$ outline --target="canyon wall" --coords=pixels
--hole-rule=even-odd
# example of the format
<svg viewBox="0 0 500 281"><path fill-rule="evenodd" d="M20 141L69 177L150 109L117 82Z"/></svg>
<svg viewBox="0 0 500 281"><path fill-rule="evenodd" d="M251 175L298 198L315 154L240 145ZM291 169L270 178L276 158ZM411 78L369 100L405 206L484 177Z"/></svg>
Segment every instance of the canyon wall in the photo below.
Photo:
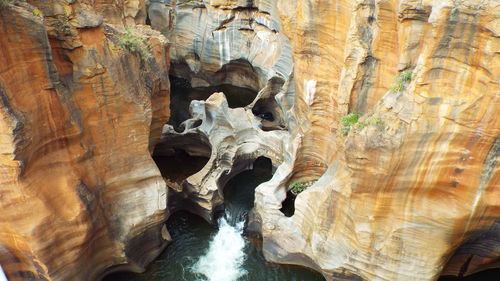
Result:
<svg viewBox="0 0 500 281"><path fill-rule="evenodd" d="M148 53L132 52L121 46L126 34L124 25L145 22L145 16L139 16L145 1L129 1L116 5L111 1L17 1L0 9L0 262L9 280L98 280L107 271L122 268L139 271L164 248L169 237L167 231L161 231L166 215L167 188L150 154L161 134L161 128L168 118L169 90L169 72L168 42L164 36L147 26L135 25L130 36L147 45Z"/></svg>
<svg viewBox="0 0 500 281"><path fill-rule="evenodd" d="M293 53L296 102L296 118L310 122L299 122L293 133L300 137L300 142L291 153L295 161L286 167L280 167L272 180L258 187L256 197L256 219L262 227L265 257L274 262L301 264L320 270L328 280L435 280L442 274L463 276L488 268L498 267L500 233L497 228L500 212L500 175L498 166L500 122L498 115L500 108L500 4L495 1L305 1L279 1L278 5L284 31L291 40ZM295 214L288 219L279 210L290 182L316 180L313 185L299 195L295 202ZM361 114L360 120L345 137L338 120L349 112ZM412 76L404 83L396 82L404 80L403 75Z"/></svg>
<svg viewBox="0 0 500 281"><path fill-rule="evenodd" d="M162 225L170 210L187 209L209 219L222 203L224 183L262 155L271 159L276 170L273 179L257 187L251 227L262 232L264 254L269 261L302 265L320 271L327 280L435 280L442 274L462 276L499 265L500 249L500 202L498 156L500 149L500 4L494 0L437 1L419 0L293 0L99 1L34 1L18 1L0 10L0 214L0 263L11 280L98 280L106 272L121 269L140 271L165 245L169 237ZM179 181L164 180L150 155L169 156L176 149L184 149L188 155L208 158L201 170ZM295 198L295 213L289 217L279 211L293 182L314 183ZM176 97L172 124L164 126L169 116L169 72L187 97ZM346 129L339 122L349 113L359 114L360 120ZM125 37L151 47L130 51L123 42Z"/></svg>
<svg viewBox="0 0 500 281"><path fill-rule="evenodd" d="M248 72L241 71L227 82L265 92L272 77L283 79L270 99L277 103L284 121L281 138L276 140L274 152L284 154L273 162L278 167L273 180L258 187L252 226L262 232L265 257L274 262L304 265L320 271L329 280L435 280L442 274L462 276L493 267L500 254L498 224L500 197L498 187L499 113L499 5L494 1L223 1L162 2L169 15L168 20L155 20L168 24L153 26L173 39L172 74L183 78L193 87L207 87L221 82L214 78L236 59L243 59L253 66L258 78L248 84ZM221 193L211 192L224 188L207 174L207 169L228 165L226 157L216 157L191 180L212 179L193 189L189 179L179 189L187 192L201 215L208 218L220 200ZM279 211L293 182L314 182L295 200L295 214L289 218ZM212 135L226 133L226 121L207 107ZM361 118L347 133L340 124L341 118L349 113L357 113ZM267 49L262 48L261 26L274 38ZM281 60L291 64L293 59L293 72L283 71ZM233 138L226 137L226 144L239 143ZM195 124L195 117L185 124ZM261 58L274 58L266 63Z"/></svg>

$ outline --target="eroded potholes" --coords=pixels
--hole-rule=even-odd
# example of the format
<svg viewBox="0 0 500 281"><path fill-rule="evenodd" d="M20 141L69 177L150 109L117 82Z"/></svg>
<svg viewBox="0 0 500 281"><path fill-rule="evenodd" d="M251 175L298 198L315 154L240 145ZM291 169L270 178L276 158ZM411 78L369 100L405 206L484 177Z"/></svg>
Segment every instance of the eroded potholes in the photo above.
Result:
<svg viewBox="0 0 500 281"><path fill-rule="evenodd" d="M208 99L213 93L219 92L223 92L226 97L228 104L230 108L241 108L249 105L253 102L257 95L257 91L251 88L236 86L229 84L220 84L213 86L200 87L202 86L193 87L189 81L183 78L171 76L171 117L169 123L171 125L178 131L182 131L181 123L191 118L189 111L189 106L193 100L199 100L203 101Z"/></svg>
<svg viewBox="0 0 500 281"><path fill-rule="evenodd" d="M167 181L181 184L185 179L201 170L207 163L211 154L211 147L207 138L200 134L191 133L193 134L181 135L172 135L167 139L157 145L153 153L153 158L159 168L162 175Z"/></svg>
<svg viewBox="0 0 500 281"><path fill-rule="evenodd" d="M217 228L199 217L184 211L178 212L172 215L167 223L173 241L162 255L149 266L144 274L118 273L108 276L104 281L196 281L200 280L215 281L284 281L321 281L325 279L319 274L297 266L269 264L265 261L259 243L251 243L244 234L243 225L246 215L253 207L254 191L257 185L272 178L273 168L270 158L260 157L227 180L224 186L226 213L221 219Z"/></svg>
<svg viewBox="0 0 500 281"><path fill-rule="evenodd" d="M244 227L254 203L255 189L260 183L270 180L277 165L283 161L282 141L287 134L281 106L276 99L284 84L284 80L278 77L262 82L249 62L237 60L223 66L220 70L209 75L191 73L185 66L175 66L171 77L172 93L170 122L164 128L160 143L155 147L153 156L169 188L169 209L172 214L167 225L173 241L160 258L156 260L144 274L120 274L105 280L208 280L213 281L260 280L324 280L321 275L300 267L269 264L264 259L258 234L252 237L252 244L245 234Z"/></svg>

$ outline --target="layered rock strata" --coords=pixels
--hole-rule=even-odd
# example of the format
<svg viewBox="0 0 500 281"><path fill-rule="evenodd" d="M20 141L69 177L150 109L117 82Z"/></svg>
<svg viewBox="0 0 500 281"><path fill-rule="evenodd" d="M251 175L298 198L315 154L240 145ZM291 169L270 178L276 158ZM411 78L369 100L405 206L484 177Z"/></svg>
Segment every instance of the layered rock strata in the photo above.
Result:
<svg viewBox="0 0 500 281"><path fill-rule="evenodd" d="M0 9L0 263L10 281L21 280L98 280L106 271L123 266L138 272L163 249L168 239L168 232L160 232L166 217L167 188L150 154L161 134L161 128L168 118L169 86L168 42L160 33L145 26L135 26L131 35L148 47L149 52L145 57L121 47L125 33L123 23L134 13L127 5L102 12L102 3L91 6L94 1L29 1L34 7L20 0ZM131 1L142 5L145 1Z"/></svg>
<svg viewBox="0 0 500 281"><path fill-rule="evenodd" d="M500 5L498 1L328 0L267 1L225 0L185 1L140 1L29 1L42 11L44 22L24 3L0 12L0 52L1 116L1 202L0 240L4 269L11 279L93 280L103 274L105 267L129 263L137 271L165 244L159 229L167 214L166 198L172 203L171 210L190 209L210 221L216 208L222 204L223 184L238 172L250 168L255 157L266 156L278 167L272 180L257 187L252 225L262 232L264 253L269 261L302 265L318 270L329 280L435 280L442 274L463 276L498 265L500 201L498 160L499 142ZM147 23L172 41L172 75L178 78L189 97L182 102L191 102L191 116L177 116L175 127L166 126L157 147L161 127L166 120L168 58L163 37L146 27L136 28L136 33L147 37L154 57L145 60L118 47L123 25ZM192 176L167 181L171 195L149 155L153 150L157 157L168 157L180 149L189 156L206 158L208 163ZM296 197L294 216L286 217L280 210L293 182L315 182ZM251 102L230 108L236 89L245 89ZM360 120L346 131L339 122L348 113L360 114ZM214 95L210 93L230 86L237 87Z"/></svg>
<svg viewBox="0 0 500 281"><path fill-rule="evenodd" d="M293 104L293 93L287 90L292 81L293 65L289 40L281 31L276 4L271 1L261 1L257 3L250 1L153 1L148 6L148 16L152 26L167 36L172 43L171 62L171 74L174 78L174 92L179 89L181 98L175 92L173 100L182 107L181 112L187 111L187 104L191 102L190 115L173 112L172 126L165 126L161 142L155 150L155 157L169 157L179 150L186 152L190 157L207 157L207 164L199 171L184 179L167 179L167 184L173 191L169 206L174 209L188 209L212 221L214 212L223 204L223 189L226 182L238 173L251 168L254 160L261 156L268 157L275 166L283 162L285 140L289 138L288 128ZM213 91L224 91L222 93L212 95ZM253 98L249 92L255 92Z"/></svg>
<svg viewBox="0 0 500 281"><path fill-rule="evenodd" d="M227 74L227 81L235 86L241 86L263 88L268 80L276 76L286 80L292 72L292 64L289 41L281 31L276 5L271 1L166 1L154 1L148 6L149 16L152 27L165 33L172 42L171 58L173 63L172 74L189 80L193 87L218 84L222 75L214 76L224 66L235 60L246 60L253 66L259 75L259 79L250 84L238 80L245 80L244 75L237 75L237 69L233 68Z"/></svg>
<svg viewBox="0 0 500 281"><path fill-rule="evenodd" d="M255 214L262 227L265 255L270 261L305 265L321 271L328 280L435 280L442 274L463 276L491 267L498 267L500 233L497 226L500 215L499 169L498 165L500 122L499 118L499 25L500 5L495 1L309 1L278 1L283 29L291 40L295 67L296 118L307 122L298 122L294 133L302 137L296 152L290 152L294 162L279 168L274 178L257 189ZM287 218L279 210L288 185L294 181L307 181L311 179L318 180L295 200L295 216ZM342 135L339 119L349 112L359 113L362 117L346 137ZM411 82L397 84L404 70L411 71Z"/></svg>
<svg viewBox="0 0 500 281"><path fill-rule="evenodd" d="M237 107L253 108L257 116L270 111L273 115L271 123L262 121L269 130L286 128L290 119L285 116L293 104L293 94L285 90L292 79L293 65L289 39L282 33L276 4L272 1L165 1L152 1L148 6L148 18L152 26L167 36L172 43L171 59L172 63L171 75L184 80L194 90L213 89L203 97L198 96L197 99L205 99L213 93L223 91L230 104L234 104L232 96L243 95L242 90L234 94L221 87L228 85L257 92L256 99L247 97L248 103L239 102ZM276 103L277 99L282 101Z"/></svg>

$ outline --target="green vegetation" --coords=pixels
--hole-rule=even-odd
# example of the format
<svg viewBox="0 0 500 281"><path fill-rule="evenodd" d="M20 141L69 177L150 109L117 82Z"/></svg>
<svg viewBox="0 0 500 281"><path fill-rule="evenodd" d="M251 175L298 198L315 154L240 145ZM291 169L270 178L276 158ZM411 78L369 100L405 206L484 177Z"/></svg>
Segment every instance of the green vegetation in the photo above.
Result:
<svg viewBox="0 0 500 281"><path fill-rule="evenodd" d="M4 8L5 7L14 1L15 0L0 0L0 9Z"/></svg>
<svg viewBox="0 0 500 281"><path fill-rule="evenodd" d="M351 113L341 117L340 122L342 132L344 136L348 135L349 132L352 126L356 124L359 121L360 115L356 113Z"/></svg>
<svg viewBox="0 0 500 281"><path fill-rule="evenodd" d="M291 186L290 190L293 194L297 195L308 188L314 184L314 181L310 181L312 182L294 182Z"/></svg>
<svg viewBox="0 0 500 281"><path fill-rule="evenodd" d="M402 72L396 77L396 81L395 84L391 87L390 91L394 93L397 93L403 91L408 85L411 82L412 78L412 70L406 70Z"/></svg>
<svg viewBox="0 0 500 281"><path fill-rule="evenodd" d="M119 43L117 44L121 47L126 49L130 51L130 52L139 53L142 59L144 60L148 59L151 55L151 48L150 46L145 39L140 38L139 36L135 35L133 30L129 28L127 28L125 33L119 38Z"/></svg>
<svg viewBox="0 0 500 281"><path fill-rule="evenodd" d="M375 126L380 129L385 129L385 125L384 121L380 118L369 117L364 121L359 121L360 119L360 115L356 113L350 113L350 114L343 116L340 120L341 129L344 136L348 135L352 127L356 130L361 130L368 126Z"/></svg>
<svg viewBox="0 0 500 281"><path fill-rule="evenodd" d="M39 9L35 8L32 12L35 17L39 17L41 12L40 11Z"/></svg>
<svg viewBox="0 0 500 281"><path fill-rule="evenodd" d="M385 124L383 120L380 118L375 118L371 117L367 119L367 120L359 122L356 124L355 128L361 130L368 126L375 126L381 129L383 129L385 128Z"/></svg>
<svg viewBox="0 0 500 281"><path fill-rule="evenodd" d="M400 77L401 80L407 83L411 82L412 76L412 70L406 70L402 72L399 77Z"/></svg>
<svg viewBox="0 0 500 281"><path fill-rule="evenodd" d="M196 2L200 4L203 4L203 1L199 0L187 0L187 1L179 3L177 6L185 5L191 3Z"/></svg>

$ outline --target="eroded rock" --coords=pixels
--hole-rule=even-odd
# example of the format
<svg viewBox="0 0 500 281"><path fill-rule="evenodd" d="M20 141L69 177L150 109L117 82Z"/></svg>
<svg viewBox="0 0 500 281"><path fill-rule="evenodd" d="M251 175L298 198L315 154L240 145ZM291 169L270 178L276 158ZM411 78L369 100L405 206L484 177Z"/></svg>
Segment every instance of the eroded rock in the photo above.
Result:
<svg viewBox="0 0 500 281"><path fill-rule="evenodd" d="M169 235L160 231L167 216L167 188L150 154L150 147L154 147L168 118L169 85L168 72L168 41L158 32L148 27L135 28L135 35L147 41L151 48L151 55L145 60L137 54L119 47L120 38L125 31L121 25L115 26L103 23L102 16L84 3L61 1L33 1L38 6L39 16L32 6L22 2L3 8L0 12L0 261L9 280L97 280L109 269L126 268L140 272L165 246Z"/></svg>
<svg viewBox="0 0 500 281"><path fill-rule="evenodd" d="M264 254L269 261L305 265L321 272L329 280L436 280L440 274L463 275L498 266L499 174L498 169L499 103L499 8L495 1L412 1L408 0L356 1L299 0L295 1L166 1L152 1L147 8L144 1L126 1L122 7L103 0L93 6L63 1L32 1L42 12L44 19L34 16L31 7L23 3L7 9L17 17L1 12L0 61L5 70L1 72L0 143L2 175L0 188L2 219L0 237L2 258L11 266L5 270L10 275L25 271L39 279L88 280L99 277L108 266L130 263L133 270L140 270L163 245L169 234L161 227L166 215L166 196L172 210L189 209L209 220L222 202L222 186L236 173L249 168L256 157L265 156L277 166L273 179L257 187L252 227L262 232ZM148 22L173 41L171 74L186 81L186 87L207 90L191 99L191 115L180 118L182 133L167 125L157 145L166 117L168 58L163 37L146 27L133 27L152 44L152 58L146 59L118 47L122 26ZM167 180L171 195L148 154L154 149L157 156L172 156L180 149L190 157L206 158L207 163L178 179ZM251 103L230 108L224 95L216 88L229 85L257 93ZM293 181L315 182L296 197L294 216L286 217L280 210ZM339 119L351 111L362 115L346 137L340 131ZM411 71L411 80L394 88L394 79L405 71Z"/></svg>
<svg viewBox="0 0 500 281"><path fill-rule="evenodd" d="M180 133L176 132L171 125L165 126L161 140L155 151L155 155L168 155L175 149L184 151L191 156L203 156L208 158L206 165L198 172L179 182L167 181L168 185L178 194L172 194L171 209L184 209L188 208L211 222L213 218L214 211L223 204L223 189L226 183L234 176L245 170L251 169L254 160L260 157L268 157L276 167L282 162L283 148L283 140L289 137L288 131L278 130L266 132L261 129L261 124L258 119L249 108L229 108L227 101L223 93L215 93L205 101L192 101L190 109L192 118L184 122L184 131ZM204 149L210 146L210 150Z"/></svg>
<svg viewBox="0 0 500 281"><path fill-rule="evenodd" d="M494 260L499 256L498 247L487 247L499 236L494 224L499 218L498 166L487 159L498 159L497 145L500 126L498 119L498 54L492 46L498 46L497 28L491 28L498 17L498 6L491 1L422 1L279 1L282 23L294 50L296 102L296 134L304 136L292 162L277 171L273 180L256 188L255 220L261 224L266 258L275 262L299 264L320 270L328 280L436 280L440 274L463 275L498 266ZM316 183L296 198L294 216L286 218L279 210L284 194L283 189L293 181L317 179ZM348 112L361 113L360 123L380 119L383 126L357 125L345 139L339 131L339 119ZM411 83L399 91L391 90L396 76L407 68L413 71Z"/></svg>

